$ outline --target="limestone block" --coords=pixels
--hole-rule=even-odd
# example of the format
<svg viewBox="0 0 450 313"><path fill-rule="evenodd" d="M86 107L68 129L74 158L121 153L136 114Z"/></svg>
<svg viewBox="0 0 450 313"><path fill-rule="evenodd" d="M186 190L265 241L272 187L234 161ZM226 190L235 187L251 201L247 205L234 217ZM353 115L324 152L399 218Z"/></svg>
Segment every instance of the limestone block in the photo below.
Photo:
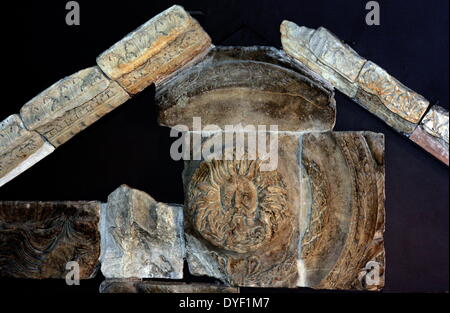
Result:
<svg viewBox="0 0 450 313"><path fill-rule="evenodd" d="M449 142L449 115L448 111L443 108L436 105L431 107L428 113L426 114L421 122L421 124L426 131L433 136L443 140L448 144Z"/></svg>
<svg viewBox="0 0 450 313"><path fill-rule="evenodd" d="M126 36L100 55L97 59L97 63L108 77L116 81L131 94L136 94L151 84L160 82L185 65L196 60L206 53L211 48L211 40L198 23L181 6L175 5L154 17L150 20Z"/></svg>
<svg viewBox="0 0 450 313"><path fill-rule="evenodd" d="M232 286L255 287L295 287L298 279L297 259L298 251L298 227L300 195L299 169L296 156L300 150L300 135L279 135L279 157L276 169L264 168L265 161L258 153L254 159L250 158L251 150L246 148L243 160L234 158L230 160L220 159L216 160L186 161L183 176L185 188L185 225L187 260L191 274L200 276L207 275L218 279ZM207 146L214 136L204 140L202 145Z"/></svg>
<svg viewBox="0 0 450 313"><path fill-rule="evenodd" d="M438 106L433 106L425 116L419 126L414 131L409 138L414 142L448 166L449 164L449 118L448 111Z"/></svg>
<svg viewBox="0 0 450 313"><path fill-rule="evenodd" d="M378 290L384 286L384 135L367 132L284 133L278 132L278 161L275 169L262 170L263 161L259 156L255 159L251 158L251 150L246 147L243 159L204 157L200 160L185 161L183 176L185 191L185 220L186 256L190 273L194 275L214 277L231 286L254 287L284 287L293 288L297 286L321 289L355 289ZM202 140L202 147L208 146L217 133Z"/></svg>
<svg viewBox="0 0 450 313"><path fill-rule="evenodd" d="M125 280L111 279L109 280L105 280L100 286L100 292L103 293L239 293L239 288L220 285L201 283L191 283L167 282L132 280Z"/></svg>
<svg viewBox="0 0 450 313"><path fill-rule="evenodd" d="M80 279L92 278L96 273L99 265L98 261L100 253L100 236L98 228L100 206L100 202L21 202L5 201L0 203L0 276L7 277L35 279L57 278L64 279L72 267L65 268L68 262L78 262Z"/></svg>
<svg viewBox="0 0 450 313"><path fill-rule="evenodd" d="M401 133L409 135L414 130L429 106L429 102L424 97L409 89L376 64L361 57L353 50L342 42L330 32L322 27L316 30L297 25L288 21L283 21L280 28L283 48L288 54L327 80L338 89Z"/></svg>
<svg viewBox="0 0 450 313"><path fill-rule="evenodd" d="M171 206L157 202L151 197L145 193L123 185L108 196L108 203L102 206L101 220L100 225L102 237L101 246L101 271L106 278L162 278L181 279L183 275L184 243L183 232L183 215L182 208L178 206Z"/></svg>
<svg viewBox="0 0 450 313"><path fill-rule="evenodd" d="M129 95L115 82L108 79L97 66L80 71L59 81L32 99L23 106L20 113L25 125L28 129L37 131L56 147L64 143L78 133L129 99Z"/></svg>
<svg viewBox="0 0 450 313"><path fill-rule="evenodd" d="M22 121L18 115L12 115L0 123L0 187L26 170L54 151L54 147L47 142L37 133L33 131L28 131L24 126Z"/></svg>
<svg viewBox="0 0 450 313"><path fill-rule="evenodd" d="M301 181L302 198L301 207L302 216L306 216L301 222L299 249L299 286L320 289L354 289L379 290L383 288L385 263L384 256L384 199L384 135L368 132L332 132L319 134L305 134L302 140Z"/></svg>
<svg viewBox="0 0 450 313"><path fill-rule="evenodd" d="M330 82L341 91L350 97L354 97L358 89L356 79L361 68L366 61L347 45L343 44L339 39L326 29L322 27L317 30L311 29L304 26L300 27L293 23L288 21L283 21L280 28L282 45L287 54L298 60Z"/></svg>
<svg viewBox="0 0 450 313"><path fill-rule="evenodd" d="M268 127L275 124L282 131L324 131L331 130L335 123L336 110L331 86L303 67L296 65L294 60L277 49L264 47L216 47L200 62L193 66L185 69L162 84L157 86L156 101L160 108L159 121L161 125L173 127L179 125L184 125L194 131L193 118L200 117L202 125L215 125L223 129L227 125L263 125Z"/></svg>

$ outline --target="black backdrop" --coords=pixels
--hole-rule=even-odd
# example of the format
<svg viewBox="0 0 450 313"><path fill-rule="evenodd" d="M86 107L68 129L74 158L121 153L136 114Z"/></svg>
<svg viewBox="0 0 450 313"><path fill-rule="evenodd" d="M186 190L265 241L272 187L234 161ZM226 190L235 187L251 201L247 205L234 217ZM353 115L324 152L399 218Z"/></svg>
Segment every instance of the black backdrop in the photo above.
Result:
<svg viewBox="0 0 450 313"><path fill-rule="evenodd" d="M94 64L97 55L135 28L174 3L182 5L194 15L210 35L215 45L266 45L280 47L279 25L284 18L309 27L325 26L350 45L363 56L382 66L407 86L428 98L432 104L440 104L448 109L449 61L448 26L448 1L379 1L381 9L381 26L369 26L365 24L365 1L180 1L99 1L79 0L81 11L81 26L69 26L65 24L65 1L51 2L44 1L1 3L1 28L3 60L2 69L0 120L18 111L25 102L61 78ZM183 194L181 180L182 162L172 161L169 154L171 140L168 130L157 125L153 86L144 91L75 137L39 163L0 189L0 200L106 200L108 194L123 183L147 192L160 202L183 203ZM385 133L386 139L386 226L385 240L387 263L385 292L399 292L448 291L449 237L448 168L388 127L382 122L337 91L336 100L338 109L336 130L368 130ZM1 290L43 292L96 292L102 279L100 274L95 280L81 282L81 286L66 286L64 281L34 281L0 280Z"/></svg>

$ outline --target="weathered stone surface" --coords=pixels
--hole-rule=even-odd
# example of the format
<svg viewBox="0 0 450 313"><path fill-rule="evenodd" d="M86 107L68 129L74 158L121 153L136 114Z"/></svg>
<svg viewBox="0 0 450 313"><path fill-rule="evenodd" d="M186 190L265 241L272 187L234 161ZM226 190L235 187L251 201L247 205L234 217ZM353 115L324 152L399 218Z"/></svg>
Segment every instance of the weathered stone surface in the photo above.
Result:
<svg viewBox="0 0 450 313"><path fill-rule="evenodd" d="M300 221L299 266L299 286L326 289L357 289L380 290L384 285L384 246L383 242L384 224L384 135L367 132L334 132L318 134L306 134L302 139L301 211L306 218Z"/></svg>
<svg viewBox="0 0 450 313"><path fill-rule="evenodd" d="M316 30L298 26L290 21L283 21L280 28L283 48L287 53L329 81L339 90L350 97L372 113L376 115L398 131L402 133L410 134L414 129L428 108L429 103L425 98L406 87L373 62L361 58L358 54L323 27Z"/></svg>
<svg viewBox="0 0 450 313"><path fill-rule="evenodd" d="M279 137L279 154L278 165L275 170L261 170L264 162L258 154L256 160L220 160L186 161L183 176L185 187L185 225L187 256L190 272L194 275L209 275L233 286L260 287L295 287L298 277L296 260L298 241L298 215L300 198L299 185L299 172L296 157L299 150L299 135ZM203 143L203 147L208 145L209 137ZM250 155L250 150L246 149L246 156Z"/></svg>
<svg viewBox="0 0 450 313"><path fill-rule="evenodd" d="M73 260L79 264L80 274L81 279L91 278L96 274L98 267L98 260L100 252L100 235L98 229L100 203L96 202L18 202L6 201L0 203L0 276L7 277L40 279L51 278L58 278L65 279L68 272L65 265Z"/></svg>
<svg viewBox="0 0 450 313"><path fill-rule="evenodd" d="M193 283L189 284L185 283L173 282L144 281L138 280L122 280L113 279L109 280L105 280L99 287L101 293L239 293L239 288L233 287L228 287L223 285L219 285L200 283Z"/></svg>
<svg viewBox="0 0 450 313"><path fill-rule="evenodd" d="M17 176L54 151L54 147L48 143L37 133L33 131L28 131L24 126L21 119L18 115L12 115L0 123L0 187Z"/></svg>
<svg viewBox="0 0 450 313"><path fill-rule="evenodd" d="M184 243L183 232L183 216L182 207L172 206L157 202L151 197L145 193L123 185L108 196L108 203L103 205L102 209L100 226L102 235L101 250L101 269L104 276L108 278L164 278L181 279L183 275Z"/></svg>
<svg viewBox="0 0 450 313"><path fill-rule="evenodd" d="M429 111L424 117L421 123L425 131L426 131L433 136L444 141L448 144L449 142L449 115L448 111L443 108L436 105L431 107Z"/></svg>
<svg viewBox="0 0 450 313"><path fill-rule="evenodd" d="M188 63L193 62L207 52L211 46L211 40L198 23L181 6L175 5L156 16L129 34L120 41L104 52L97 58L97 62L100 67L111 79L115 80L131 94L136 94L152 83L158 83L165 79L173 73Z"/></svg>
<svg viewBox="0 0 450 313"><path fill-rule="evenodd" d="M449 118L448 111L441 107L436 105L431 108L422 120L419 126L414 131L409 138L428 152L448 166L449 164Z"/></svg>
<svg viewBox="0 0 450 313"><path fill-rule="evenodd" d="M110 80L103 74L99 68L95 66L80 71L59 81L32 99L23 106L20 113L25 125L28 129L37 131L56 147L64 143L78 133L129 99L129 95L115 82Z"/></svg>
<svg viewBox="0 0 450 313"><path fill-rule="evenodd" d="M186 161L183 176L185 187L185 219L186 257L192 275L214 277L232 286L259 287L293 287L298 286L322 289L359 289L380 290L384 284L384 135L367 132L319 133L279 133L278 135L278 166L275 170L261 171L261 160L223 160L203 159L199 161ZM202 144L207 146L212 137L204 140ZM369 269L375 266L377 273Z"/></svg>
<svg viewBox="0 0 450 313"><path fill-rule="evenodd" d="M376 95L380 100L382 104L388 108L388 109L402 118L412 123L418 123L426 111L430 103L422 96L409 89L398 81L377 65L370 61L367 61L364 65L358 77L359 86L363 90L368 93Z"/></svg>
<svg viewBox="0 0 450 313"><path fill-rule="evenodd" d="M279 130L294 131L324 131L333 129L335 121L335 104L330 84L324 82L279 50L265 47L218 47L211 50L204 60L182 71L162 84L157 86L156 95L157 102L160 108L159 123L165 126L187 125L190 130L194 130L192 124L193 117L200 117L203 125L213 124L222 128L226 125L277 125Z"/></svg>
<svg viewBox="0 0 450 313"><path fill-rule="evenodd" d="M339 39L326 29L322 27L317 30L311 29L304 26L300 27L293 23L288 21L283 21L280 28L282 45L286 53L298 60L330 82L342 92L351 97L355 96L358 88L356 80L361 69L366 60L362 58L353 50L349 46L342 43Z"/></svg>

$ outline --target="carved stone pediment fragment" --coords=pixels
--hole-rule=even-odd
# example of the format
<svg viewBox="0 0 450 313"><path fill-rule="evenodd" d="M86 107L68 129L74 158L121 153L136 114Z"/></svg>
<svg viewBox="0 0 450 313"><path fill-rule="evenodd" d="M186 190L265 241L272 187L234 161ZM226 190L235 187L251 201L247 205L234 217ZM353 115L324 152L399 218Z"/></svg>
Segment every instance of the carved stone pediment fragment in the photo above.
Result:
<svg viewBox="0 0 450 313"><path fill-rule="evenodd" d="M39 279L52 278L58 278L65 279L71 267L66 268L67 262L76 262L79 267L79 279L85 279L93 277L96 273L99 265L100 245L100 234L98 226L100 209L100 202L38 202L2 201L0 205L0 276L6 277Z"/></svg>
<svg viewBox="0 0 450 313"><path fill-rule="evenodd" d="M384 135L367 132L330 132L303 134L279 134L278 166L276 170L261 171L261 161L248 159L240 160L216 160L186 161L183 176L185 187L185 216L186 256L191 274L214 277L233 286L258 287L293 287L297 286L321 289L359 289L380 290L384 284ZM203 145L208 145L208 139L204 139Z"/></svg>
<svg viewBox="0 0 450 313"><path fill-rule="evenodd" d="M299 243L299 266L301 270L299 286L329 289L359 289L380 290L384 285L384 246L383 242L384 226L384 135L367 132L333 132L318 134L307 134L303 136L301 164L302 170L302 211L307 211L307 218L301 222L301 239ZM368 264L377 268L367 268Z"/></svg>
<svg viewBox="0 0 450 313"><path fill-rule="evenodd" d="M361 57L351 48L326 29L322 27L315 30L287 21L283 21L280 27L283 48L288 54L331 83L338 89L401 133L408 134L412 133L429 106L428 100L405 86L376 64Z"/></svg>
<svg viewBox="0 0 450 313"><path fill-rule="evenodd" d="M157 86L157 101L160 108L159 123L165 126L187 125L192 130L192 117L201 117L203 125L213 124L222 127L226 125L277 125L280 131L324 131L333 129L335 121L335 106L333 94L328 83L325 83L303 66L296 64L294 60L277 49L264 47L216 47L199 63L182 71L167 81Z"/></svg>
<svg viewBox="0 0 450 313"><path fill-rule="evenodd" d="M27 130L24 125L19 115L12 115L0 123L0 187L14 178L41 160L54 151L54 147L43 139L37 132Z"/></svg>
<svg viewBox="0 0 450 313"><path fill-rule="evenodd" d="M439 106L436 105L431 107L422 120L420 124L411 135L410 139L448 166L449 164L449 114L447 110Z"/></svg>
<svg viewBox="0 0 450 313"><path fill-rule="evenodd" d="M26 127L39 133L47 139L52 145L56 147L64 143L84 129L129 99L129 95L115 82L110 80L103 74L97 66L82 70L59 81L32 99L23 106L20 113Z"/></svg>
<svg viewBox="0 0 450 313"><path fill-rule="evenodd" d="M97 64L109 78L116 81L131 94L136 94L152 83L159 83L184 66L203 56L211 48L211 40L196 20L191 17L181 6L175 5L159 14L126 36L100 55L97 59Z"/></svg>
<svg viewBox="0 0 450 313"><path fill-rule="evenodd" d="M179 279L183 278L184 241L183 234L183 216L182 207L172 206L157 202L152 197L141 191L123 185L110 194L107 203L103 204L100 225L102 236L101 251L101 269L104 276L108 278L166 278Z"/></svg>

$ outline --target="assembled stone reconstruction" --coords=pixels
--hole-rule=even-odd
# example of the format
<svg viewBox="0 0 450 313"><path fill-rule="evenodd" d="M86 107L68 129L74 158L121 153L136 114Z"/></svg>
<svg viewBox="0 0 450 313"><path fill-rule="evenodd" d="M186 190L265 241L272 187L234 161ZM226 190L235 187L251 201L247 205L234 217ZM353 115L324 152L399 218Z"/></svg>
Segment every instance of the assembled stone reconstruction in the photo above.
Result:
<svg viewBox="0 0 450 313"><path fill-rule="evenodd" d="M434 107L430 107L428 100L408 88L394 78L378 65L360 56L351 48L342 42L328 30L322 27L316 30L301 26L289 21L283 21L280 28L283 48L288 54L327 80L340 91L355 101L399 132L405 135L448 166L449 162L448 153L448 111ZM429 127L423 126L428 120L428 124L439 125L440 132L436 132ZM433 112L439 111L438 115Z"/></svg>
<svg viewBox="0 0 450 313"><path fill-rule="evenodd" d="M98 57L97 65L64 78L25 104L18 115L13 115L0 123L0 186L12 179L97 120L151 84L155 83L160 125L173 128L189 140L199 134L194 121L200 118L203 126L216 125L200 135L199 146L189 145L183 156L199 156L185 159L183 176L185 199L183 204L162 204L144 192L122 185L109 195L107 202L0 202L0 276L23 278L65 278L68 270L66 264L73 261L79 263L81 280L93 277L99 268L106 279L100 286L100 292L165 293L185 292L237 293L240 287L274 287L295 288L379 290L384 286L385 257L384 244L384 135L370 132L334 132L336 113L333 85L448 165L448 112L439 107L428 108L428 101L401 84L380 67L364 59L324 28L313 30L285 21L281 26L283 51L270 47L215 47L200 25L181 6L173 6L138 28ZM226 144L230 126L240 126L231 133L231 142L249 142L257 136L258 150L249 145L240 150ZM190 283L180 282L187 270L190 275L206 277L218 283ZM262 139L252 126L261 126L269 132ZM269 151L275 151L276 160L267 157Z"/></svg>

